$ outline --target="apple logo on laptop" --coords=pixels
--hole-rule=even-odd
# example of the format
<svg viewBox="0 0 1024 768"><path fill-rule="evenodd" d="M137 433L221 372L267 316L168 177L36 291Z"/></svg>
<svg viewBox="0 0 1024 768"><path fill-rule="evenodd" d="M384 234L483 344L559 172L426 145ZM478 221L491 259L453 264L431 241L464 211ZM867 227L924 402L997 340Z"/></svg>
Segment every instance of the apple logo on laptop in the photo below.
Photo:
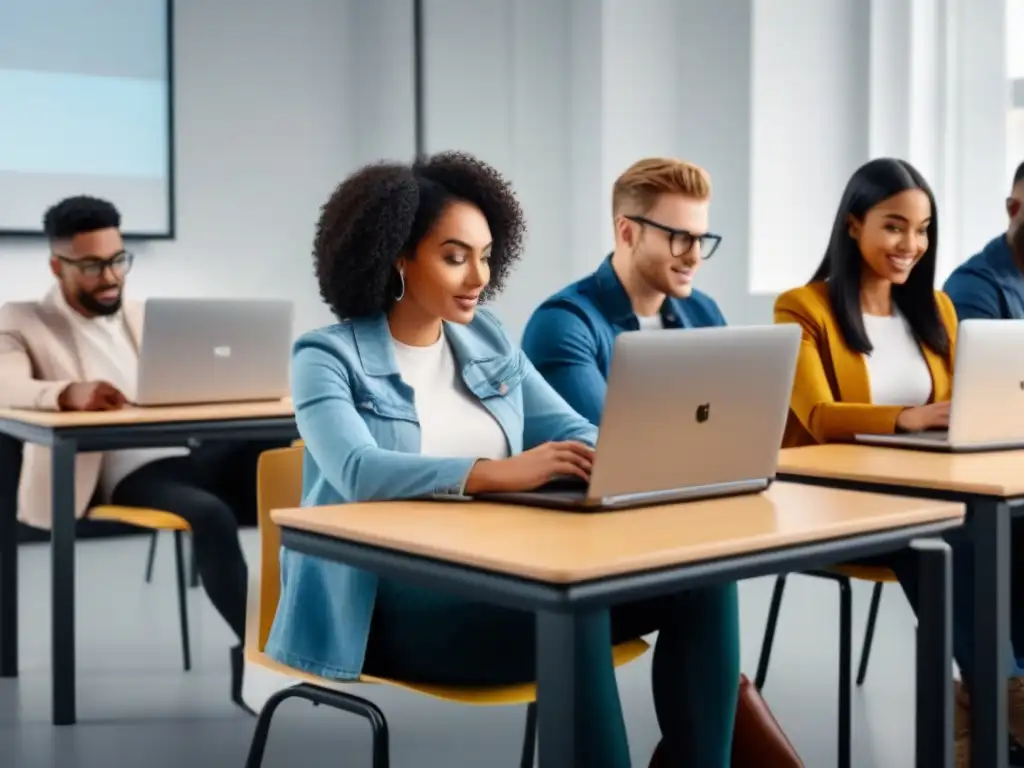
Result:
<svg viewBox="0 0 1024 768"><path fill-rule="evenodd" d="M710 413L710 403L699 404L696 410L695 418L698 423L703 423L709 420Z"/></svg>

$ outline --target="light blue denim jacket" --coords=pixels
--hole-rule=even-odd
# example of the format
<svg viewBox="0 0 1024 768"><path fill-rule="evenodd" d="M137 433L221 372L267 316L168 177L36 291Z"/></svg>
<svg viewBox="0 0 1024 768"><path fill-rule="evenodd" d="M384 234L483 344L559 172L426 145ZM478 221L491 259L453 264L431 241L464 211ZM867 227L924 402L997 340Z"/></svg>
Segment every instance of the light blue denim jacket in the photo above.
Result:
<svg viewBox="0 0 1024 768"><path fill-rule="evenodd" d="M409 498L435 494L460 494L475 458L436 458L420 455L420 434L412 389L401 380L386 319L382 316L348 321L305 334L294 345L292 363L292 391L298 430L305 443L302 506ZM334 679L356 679L363 666L378 578L372 573L282 548L281 553L281 597L265 652L288 666ZM445 323L444 330L465 384L502 426L512 455L551 440L576 440L596 444L597 429L570 408L511 341L493 315L480 309L468 327Z"/></svg>

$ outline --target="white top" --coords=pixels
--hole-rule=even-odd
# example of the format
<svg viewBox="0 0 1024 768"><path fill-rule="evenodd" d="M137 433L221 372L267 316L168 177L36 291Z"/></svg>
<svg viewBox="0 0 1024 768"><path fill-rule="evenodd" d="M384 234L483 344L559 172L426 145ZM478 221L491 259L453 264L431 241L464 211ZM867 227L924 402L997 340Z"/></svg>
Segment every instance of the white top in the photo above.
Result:
<svg viewBox="0 0 1024 768"><path fill-rule="evenodd" d="M57 291L57 304L71 325L86 381L106 381L121 391L130 402L134 400L137 387L138 351L121 312L114 315L86 318L68 305L61 292ZM111 494L119 481L143 465L162 458L187 455L189 450L183 447L165 447L112 451L105 454L101 465L100 494L104 502L109 502Z"/></svg>
<svg viewBox="0 0 1024 768"><path fill-rule="evenodd" d="M469 392L457 368L450 346L442 332L437 342L425 347L411 347L394 339L394 350L401 377L415 391L415 405L421 432L420 454L437 457L459 457L501 460L509 456L508 441L498 422L476 397Z"/></svg>
<svg viewBox="0 0 1024 768"><path fill-rule="evenodd" d="M637 316L639 326L639 330L659 330L664 328L663 320L660 314L657 314L653 316Z"/></svg>
<svg viewBox="0 0 1024 768"><path fill-rule="evenodd" d="M909 324L900 313L888 316L863 315L865 329L874 350L865 357L870 382L871 402L876 405L919 406L926 404L931 396L933 385L929 368Z"/></svg>

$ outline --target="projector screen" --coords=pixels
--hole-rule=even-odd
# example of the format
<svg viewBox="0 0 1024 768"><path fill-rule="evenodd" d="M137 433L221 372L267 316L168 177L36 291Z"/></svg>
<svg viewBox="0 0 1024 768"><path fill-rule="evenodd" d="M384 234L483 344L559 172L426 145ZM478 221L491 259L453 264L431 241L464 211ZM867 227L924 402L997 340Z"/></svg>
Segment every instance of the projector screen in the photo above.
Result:
<svg viewBox="0 0 1024 768"><path fill-rule="evenodd" d="M0 233L40 235L44 211L64 197L85 194L110 200L121 210L125 235L164 238L174 236L173 206L172 45L172 0L0 0Z"/></svg>

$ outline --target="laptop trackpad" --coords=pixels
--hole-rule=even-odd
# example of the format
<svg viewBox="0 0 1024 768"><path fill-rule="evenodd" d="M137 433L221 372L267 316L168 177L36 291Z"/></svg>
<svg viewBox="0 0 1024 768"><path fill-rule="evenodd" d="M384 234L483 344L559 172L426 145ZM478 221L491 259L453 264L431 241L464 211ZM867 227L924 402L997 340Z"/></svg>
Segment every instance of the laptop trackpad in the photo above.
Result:
<svg viewBox="0 0 1024 768"><path fill-rule="evenodd" d="M948 430L926 430L915 433L910 433L916 438L938 442L946 442L949 438Z"/></svg>
<svg viewBox="0 0 1024 768"><path fill-rule="evenodd" d="M576 506L581 504L587 499L588 483L576 477L569 476L557 478L531 491L509 492L490 494L480 494L477 498L484 500L492 498L514 503L536 504L547 505L551 504L560 506L565 505Z"/></svg>

